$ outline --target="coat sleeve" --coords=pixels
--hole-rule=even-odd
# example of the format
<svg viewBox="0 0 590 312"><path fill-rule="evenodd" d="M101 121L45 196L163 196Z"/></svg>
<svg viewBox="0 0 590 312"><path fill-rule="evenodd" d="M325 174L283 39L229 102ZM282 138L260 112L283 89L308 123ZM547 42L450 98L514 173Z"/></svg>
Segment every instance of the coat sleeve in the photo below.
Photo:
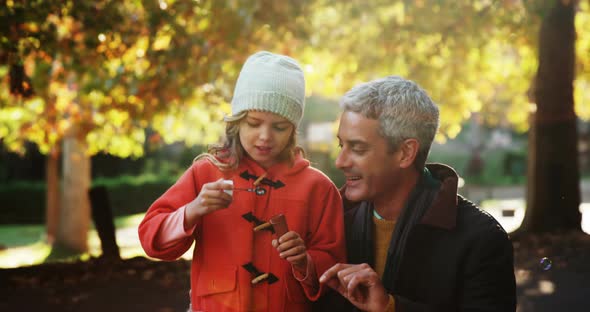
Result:
<svg viewBox="0 0 590 312"><path fill-rule="evenodd" d="M197 181L196 172L197 163L192 165L171 187L150 206L138 228L140 242L144 250L148 256L168 261L177 259L185 253L190 247L194 240L192 235L187 235L173 242L164 244L164 240L160 237L166 228L167 220L176 211L194 199L200 190L201 186Z"/></svg>
<svg viewBox="0 0 590 312"><path fill-rule="evenodd" d="M457 307L444 307L413 301L407 298L394 294L396 311L417 312L452 310L467 312L508 312L516 310L516 288L513 263L513 246L506 233L501 228L494 228L484 233L480 232L479 238L471 241L472 243L462 265L463 269L458 271L464 272L460 281L462 290L456 303Z"/></svg>
<svg viewBox="0 0 590 312"><path fill-rule="evenodd" d="M472 251L466 260L465 267L463 293L460 305L462 311L516 311L516 287L514 271L513 254L513 246L507 234L498 225L485 233L475 244Z"/></svg>
<svg viewBox="0 0 590 312"><path fill-rule="evenodd" d="M324 196L315 196L312 198L320 198L316 202L310 203L312 211L313 220L311 221L312 226L308 234L306 247L312 260L313 270L316 274L315 278L317 283L312 287L310 283L303 281L300 282L308 299L312 301L316 300L327 290L325 285L319 285L317 278L333 265L337 263L344 263L346 259L342 200L338 191L332 183Z"/></svg>

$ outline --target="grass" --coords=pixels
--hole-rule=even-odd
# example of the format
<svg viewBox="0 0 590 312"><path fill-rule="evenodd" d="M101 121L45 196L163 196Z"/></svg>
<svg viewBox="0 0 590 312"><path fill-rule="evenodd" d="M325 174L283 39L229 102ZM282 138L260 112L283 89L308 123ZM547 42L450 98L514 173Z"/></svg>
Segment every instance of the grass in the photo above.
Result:
<svg viewBox="0 0 590 312"><path fill-rule="evenodd" d="M17 247L31 244L38 241L43 238L44 226L36 225L9 225L5 226L0 226L0 244L4 246L9 248L13 247Z"/></svg>
<svg viewBox="0 0 590 312"><path fill-rule="evenodd" d="M40 264L49 261L59 261L72 259L72 257L48 259L52 251L51 246L44 241L44 235L45 229L44 225L8 225L4 226L0 226L0 243L4 248L0 253L0 268L11 268L23 266ZM115 218L116 235L121 257L125 259L145 255L139 243L137 228L142 219L144 214L144 213ZM74 257L74 259L86 259L89 257L98 257L101 253L100 240L96 232L93 228L89 231L88 240L89 251L85 254Z"/></svg>

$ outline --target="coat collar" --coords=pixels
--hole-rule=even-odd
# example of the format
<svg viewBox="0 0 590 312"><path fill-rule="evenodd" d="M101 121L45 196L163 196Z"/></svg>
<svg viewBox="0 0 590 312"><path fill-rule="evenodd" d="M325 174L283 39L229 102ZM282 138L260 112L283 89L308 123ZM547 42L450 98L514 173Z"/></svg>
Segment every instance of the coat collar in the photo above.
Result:
<svg viewBox="0 0 590 312"><path fill-rule="evenodd" d="M456 224L457 210L457 197L458 175L452 168L443 164L428 164L426 167L435 179L439 181L441 185L438 193L434 199L431 205L426 211L419 223L441 228L449 230L454 228Z"/></svg>

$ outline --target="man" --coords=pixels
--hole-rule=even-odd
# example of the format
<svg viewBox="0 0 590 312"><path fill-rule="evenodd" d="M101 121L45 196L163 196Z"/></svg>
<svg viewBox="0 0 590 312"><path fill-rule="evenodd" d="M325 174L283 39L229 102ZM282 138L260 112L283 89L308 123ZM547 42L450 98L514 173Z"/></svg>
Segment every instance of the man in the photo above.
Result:
<svg viewBox="0 0 590 312"><path fill-rule="evenodd" d="M345 200L345 218L348 264L337 264L326 271L320 278L320 283L325 283L342 295L339 306L334 297L327 296L319 305L331 311L353 310L384 311L516 311L516 296L512 245L506 232L494 218L457 194L458 176L454 170L442 164L425 164L439 121L439 110L423 89L413 82L399 77L390 76L356 86L344 95L340 104L343 109L338 134L341 149L335 165L344 172L346 183L341 191Z"/></svg>

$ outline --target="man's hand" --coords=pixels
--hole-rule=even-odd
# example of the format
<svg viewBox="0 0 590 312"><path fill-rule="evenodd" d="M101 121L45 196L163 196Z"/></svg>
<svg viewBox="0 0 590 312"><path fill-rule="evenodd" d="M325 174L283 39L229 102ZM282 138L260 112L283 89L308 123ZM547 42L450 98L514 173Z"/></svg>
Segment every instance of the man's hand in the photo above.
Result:
<svg viewBox="0 0 590 312"><path fill-rule="evenodd" d="M385 311L389 301L389 296L386 290L383 286L376 272L367 264L360 264L356 265L348 264L336 264L325 272L320 278L320 282L325 284L337 291L359 309L367 311Z"/></svg>

